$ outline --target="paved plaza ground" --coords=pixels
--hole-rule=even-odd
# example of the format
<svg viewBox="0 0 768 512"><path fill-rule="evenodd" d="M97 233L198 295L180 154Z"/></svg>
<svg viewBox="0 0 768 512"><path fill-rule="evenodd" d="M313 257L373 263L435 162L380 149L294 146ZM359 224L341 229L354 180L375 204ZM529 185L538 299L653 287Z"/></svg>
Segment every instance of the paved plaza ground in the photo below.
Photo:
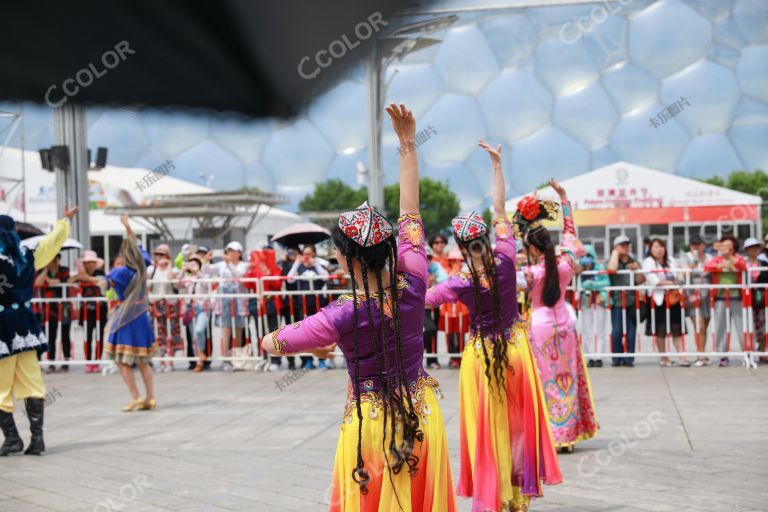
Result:
<svg viewBox="0 0 768 512"><path fill-rule="evenodd" d="M152 412L121 413L120 408L128 399L119 375L85 375L80 371L46 376L51 402L46 411L47 454L41 458L16 456L0 459L0 512L73 511L321 511L327 509L327 491L346 389L346 372L338 370L308 372L281 392L275 382L288 372L266 373L247 372L194 374L186 371L157 374L159 410ZM545 489L545 497L533 503L530 510L571 512L758 511L768 511L768 368L661 368L648 361L635 368L602 368L590 370L601 428L598 438L579 444L576 453L560 456L565 483ZM442 403L454 471L458 474L458 371L442 370L434 372L447 395ZM19 411L16 419L27 440L27 421ZM459 511L470 511L470 501L459 499Z"/></svg>

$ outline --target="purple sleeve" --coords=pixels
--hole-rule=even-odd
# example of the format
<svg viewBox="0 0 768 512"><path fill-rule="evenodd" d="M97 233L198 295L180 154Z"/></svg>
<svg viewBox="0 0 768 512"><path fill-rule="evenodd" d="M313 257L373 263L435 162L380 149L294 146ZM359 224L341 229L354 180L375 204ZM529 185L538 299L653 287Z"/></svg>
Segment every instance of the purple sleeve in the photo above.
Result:
<svg viewBox="0 0 768 512"><path fill-rule="evenodd" d="M514 262L516 259L517 250L515 238L513 236L513 231L512 226L508 219L496 219L493 223L495 234L495 239L496 243L495 252L499 254L503 254L509 258Z"/></svg>
<svg viewBox="0 0 768 512"><path fill-rule="evenodd" d="M313 349L327 346L338 342L339 334L330 321L323 310L296 323L281 327L273 333L274 349L283 354L291 354L309 351Z"/></svg>
<svg viewBox="0 0 768 512"><path fill-rule="evenodd" d="M449 279L439 284L428 289L426 294L425 301L427 307L433 308L445 303L450 303L458 301L458 297L455 291L450 285L453 279L449 278Z"/></svg>
<svg viewBox="0 0 768 512"><path fill-rule="evenodd" d="M398 219L399 224L398 257L398 269L413 275L427 283L428 281L428 265L424 243L425 241L423 223L419 214L405 214Z"/></svg>

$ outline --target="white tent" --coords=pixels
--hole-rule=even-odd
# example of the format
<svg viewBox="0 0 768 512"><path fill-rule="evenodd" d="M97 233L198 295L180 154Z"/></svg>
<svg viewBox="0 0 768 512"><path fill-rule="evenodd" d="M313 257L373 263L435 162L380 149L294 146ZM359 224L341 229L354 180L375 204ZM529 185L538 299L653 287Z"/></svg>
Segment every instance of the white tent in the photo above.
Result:
<svg viewBox="0 0 768 512"><path fill-rule="evenodd" d="M567 191L579 237L585 242L593 243L598 253L606 257L610 251L610 240L620 234L628 236L635 248L641 247L643 238L660 237L671 241L671 248L675 253L686 247L694 234L711 243L727 233L741 239L749 236L760 237L762 232L760 207L762 203L761 197L732 190L684 177L624 162L617 162L560 182ZM539 197L552 199L556 197L553 190L548 187L539 192ZM513 212L522 196L507 201L507 211Z"/></svg>
<svg viewBox="0 0 768 512"><path fill-rule="evenodd" d="M121 235L124 231L117 215L106 215L101 208L108 206L139 206L149 203L154 196L166 195L212 193L212 189L167 175L159 178L148 187L136 186L151 171L146 169L110 166L98 171L88 171L91 207L89 211L92 236L107 236ZM60 215L56 210L56 191L55 174L43 169L38 152L6 147L0 162L0 198L5 197L5 201L0 201L0 213L8 213L18 219L34 224L45 231L49 229ZM268 236L290 225L302 221L302 216L272 207L245 235L246 246L259 248L267 242ZM191 219L172 219L167 223L179 241L190 237ZM130 223L138 235L154 233L151 227L132 219ZM23 186L16 186L23 176L24 180ZM244 220L235 224L245 228ZM162 168L162 162L158 162L158 168Z"/></svg>
<svg viewBox="0 0 768 512"><path fill-rule="evenodd" d="M655 208L747 205L758 206L762 204L761 196L748 194L713 185L696 180L624 162L617 162L560 182L565 188L574 210L597 210L621 208ZM523 196L507 201L507 211L514 211L518 202ZM555 197L550 187L540 193L541 197Z"/></svg>

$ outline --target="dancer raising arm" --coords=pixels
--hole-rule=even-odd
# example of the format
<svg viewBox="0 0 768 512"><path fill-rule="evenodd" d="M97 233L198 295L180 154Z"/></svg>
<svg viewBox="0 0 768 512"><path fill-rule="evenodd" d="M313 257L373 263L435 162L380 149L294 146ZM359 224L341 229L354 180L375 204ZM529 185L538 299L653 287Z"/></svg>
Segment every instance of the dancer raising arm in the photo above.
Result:
<svg viewBox="0 0 768 512"><path fill-rule="evenodd" d="M280 329L264 337L262 347L268 353L279 356L307 352L327 359L337 345L347 358L350 378L349 391L336 453L330 510L350 512L406 511L419 512L452 512L456 510L443 418L437 399L439 385L423 368L423 344L424 300L428 276L423 224L419 215L419 180L415 144L415 122L412 112L403 105L392 104L386 109L401 144L399 245L392 234L392 226L381 213L366 203L355 209L343 212L332 232L338 260L344 272L351 275L352 294L343 296L302 321Z"/></svg>
<svg viewBox="0 0 768 512"><path fill-rule="evenodd" d="M45 451L43 432L45 389L36 351L46 351L48 346L46 336L31 308L32 288L36 272L44 268L59 252L69 233L69 223L77 211L76 207L64 211L64 218L58 221L51 232L38 243L34 254L21 247L14 219L6 215L0 215L0 427L6 439L0 449L0 457L23 451L24 446L13 419L14 399L24 400L32 437L25 454L40 455Z"/></svg>
<svg viewBox="0 0 768 512"><path fill-rule="evenodd" d="M115 289L120 303L110 316L106 330L108 334L105 350L107 357L115 361L133 400L121 409L126 413L135 410L154 410L157 406L154 396L152 369L149 364L156 349L155 336L149 314L147 284L147 268L150 258L138 243L125 214L122 214L121 221L126 230L126 235L121 244L120 253L125 265L112 270L107 277L110 286ZM140 398L132 367L134 364L139 368L146 391L146 398Z"/></svg>
<svg viewBox="0 0 768 512"><path fill-rule="evenodd" d="M549 184L559 195L563 213L563 233L560 256L556 255L555 244L548 231L540 222L545 219L555 220L559 208L556 202L540 200L534 195L526 197L518 203L518 210L515 214L515 226L521 232L530 263L524 270L532 303L531 324L531 341L546 398L554 439L557 447L571 453L577 441L588 439L596 435L598 428L589 381L574 323L565 303L565 292L573 277L578 258L586 253L577 238L566 191L553 178Z"/></svg>
<svg viewBox="0 0 768 512"><path fill-rule="evenodd" d="M562 480L552 441L542 392L528 340L528 327L519 319L516 280L516 246L511 225L505 211L505 183L501 165L501 146L494 148L481 140L478 145L489 154L492 164L492 193L496 249L492 249L486 225L476 211L465 212L452 220L454 237L464 257L465 266L461 273L428 290L426 304L433 307L443 303L459 300L470 309L471 328L470 339L464 348L460 373L460 444L461 470L457 488L457 495L473 498L473 511L527 510L530 498L542 495L541 483L556 484Z"/></svg>

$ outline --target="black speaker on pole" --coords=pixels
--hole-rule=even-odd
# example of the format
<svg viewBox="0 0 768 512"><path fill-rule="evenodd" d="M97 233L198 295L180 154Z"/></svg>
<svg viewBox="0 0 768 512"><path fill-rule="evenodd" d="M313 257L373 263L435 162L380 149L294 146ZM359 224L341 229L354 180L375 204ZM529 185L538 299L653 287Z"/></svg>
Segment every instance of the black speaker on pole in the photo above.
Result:
<svg viewBox="0 0 768 512"><path fill-rule="evenodd" d="M94 168L97 169L101 169L105 168L107 164L107 160L108 150L106 147L98 147L97 150L96 162Z"/></svg>
<svg viewBox="0 0 768 512"><path fill-rule="evenodd" d="M59 168L65 170L69 170L70 166L70 159L69 150L68 146L64 145L57 145L52 147L50 151L51 161L54 168Z"/></svg>
<svg viewBox="0 0 768 512"><path fill-rule="evenodd" d="M43 169L49 171L54 171L51 160L50 149L40 149L39 152L41 160L41 164Z"/></svg>

